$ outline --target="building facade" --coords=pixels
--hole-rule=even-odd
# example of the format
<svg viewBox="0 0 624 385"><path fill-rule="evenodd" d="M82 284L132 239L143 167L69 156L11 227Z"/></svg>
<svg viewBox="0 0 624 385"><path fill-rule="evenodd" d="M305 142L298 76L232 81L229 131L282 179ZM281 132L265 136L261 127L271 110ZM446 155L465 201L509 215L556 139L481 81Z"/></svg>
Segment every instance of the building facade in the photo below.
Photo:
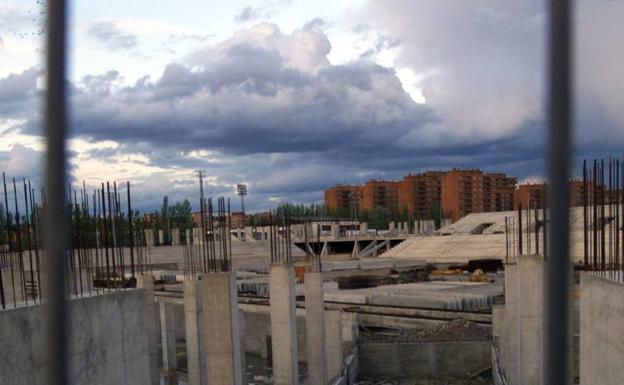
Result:
<svg viewBox="0 0 624 385"><path fill-rule="evenodd" d="M385 181L371 180L360 186L337 185L325 191L325 205L329 212L350 209L355 206L357 210L371 210L375 208L385 208L394 214L400 213L406 208L409 216L415 219L431 219L434 210L442 210L442 217L455 221L470 213L513 210L514 195L517 179L502 173L484 173L480 170L455 169L448 171L429 171L419 174L405 176L402 181Z"/></svg>
<svg viewBox="0 0 624 385"><path fill-rule="evenodd" d="M544 183L526 183L518 186L518 187L514 192L514 203L513 207L516 209L519 207L532 209L536 208L540 209L544 207L544 203L546 198L546 192Z"/></svg>
<svg viewBox="0 0 624 385"><path fill-rule="evenodd" d="M513 209L513 195L516 184L516 178L500 173L488 174L476 169L454 169L444 173L441 179L441 204L444 218L449 218L454 222L471 213L475 213L495 211L505 211Z"/></svg>
<svg viewBox="0 0 624 385"><path fill-rule="evenodd" d="M358 210L360 202L360 186L338 185L332 187L324 192L324 196L325 208L330 212L337 212L355 209Z"/></svg>
<svg viewBox="0 0 624 385"><path fill-rule="evenodd" d="M360 187L360 197L359 206L361 210L371 210L375 208L386 208L392 213L396 213L398 210L398 196L399 182L393 181L380 181L370 180Z"/></svg>
<svg viewBox="0 0 624 385"><path fill-rule="evenodd" d="M429 171L421 174L411 175L406 176L399 184L398 197L398 201L399 211L406 207L409 214L412 218L421 219L429 218L434 207L439 206L441 199L441 178L444 174L444 172Z"/></svg>

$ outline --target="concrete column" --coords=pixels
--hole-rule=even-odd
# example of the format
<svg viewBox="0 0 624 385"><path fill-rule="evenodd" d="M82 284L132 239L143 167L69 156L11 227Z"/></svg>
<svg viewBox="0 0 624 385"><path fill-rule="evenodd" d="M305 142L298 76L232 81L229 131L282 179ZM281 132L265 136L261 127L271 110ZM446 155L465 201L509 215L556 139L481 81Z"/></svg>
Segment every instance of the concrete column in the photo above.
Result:
<svg viewBox="0 0 624 385"><path fill-rule="evenodd" d="M148 229L144 230L146 245L147 246L152 247L150 246L154 246L154 242L153 233L151 229Z"/></svg>
<svg viewBox="0 0 624 385"><path fill-rule="evenodd" d="M199 327L203 321L203 310L202 291L200 288L200 281L196 280L188 279L184 281L184 304L187 359L188 381L189 385L202 385L206 384L207 378L204 345L199 341L203 341L203 337L204 329Z"/></svg>
<svg viewBox="0 0 624 385"><path fill-rule="evenodd" d="M394 221L390 221L388 227L389 225L389 231L391 231L395 230L395 227L396 225Z"/></svg>
<svg viewBox="0 0 624 385"><path fill-rule="evenodd" d="M518 273L518 269L516 264L505 264L505 271L504 281L505 289L505 308L503 313L502 325L496 325L492 328L500 330L501 334L500 343L500 353L502 366L509 385L519 385L519 368L518 345L519 331L518 324L518 296L519 292ZM499 318L493 318L493 322L497 322Z"/></svg>
<svg viewBox="0 0 624 385"><path fill-rule="evenodd" d="M156 306L154 298L154 277L149 273L138 275L137 283L137 287L143 289L145 297L145 305L146 315L145 320L146 324L145 326L148 337L149 356L151 385L160 385L160 374L158 358L158 337L156 327Z"/></svg>
<svg viewBox="0 0 624 385"><path fill-rule="evenodd" d="M342 372L344 365L342 337L342 329L341 316L342 312L338 310L329 310L325 312L326 326L326 339L327 351L328 373L330 381L338 377Z"/></svg>
<svg viewBox="0 0 624 385"><path fill-rule="evenodd" d="M403 222L403 232L404 234L408 234L409 232L409 223L407 222Z"/></svg>
<svg viewBox="0 0 624 385"><path fill-rule="evenodd" d="M177 368L176 355L176 347L175 332L176 328L175 321L175 313L174 304L162 302L163 303L159 303L159 310L161 331L162 351L162 356L163 368L167 370L175 369Z"/></svg>
<svg viewBox="0 0 624 385"><path fill-rule="evenodd" d="M328 376L325 321L324 310L323 274L318 272L308 272L305 274L304 287L305 291L306 337L308 377L308 385L326 385L329 379Z"/></svg>
<svg viewBox="0 0 624 385"><path fill-rule="evenodd" d="M338 238L340 235L340 228L339 224L335 224L335 223L331 225L331 234L333 238Z"/></svg>
<svg viewBox="0 0 624 385"><path fill-rule="evenodd" d="M185 239L186 245L190 245L192 242L192 240L191 229L186 229L185 232Z"/></svg>
<svg viewBox="0 0 624 385"><path fill-rule="evenodd" d="M164 231L162 230L158 230L158 232L159 246L165 245L164 244Z"/></svg>
<svg viewBox="0 0 624 385"><path fill-rule="evenodd" d="M223 272L221 273L213 273L204 275L201 282L203 307L203 323L205 351L205 361L207 376L207 385L242 385L243 381L242 375L238 302L235 272Z"/></svg>
<svg viewBox="0 0 624 385"><path fill-rule="evenodd" d="M175 319L175 305L171 303L163 303L159 303L161 334L162 358L162 367L166 373L167 385L175 385L178 383L177 372L176 330Z"/></svg>
<svg viewBox="0 0 624 385"><path fill-rule="evenodd" d="M294 273L292 265L286 264L275 264L270 266L269 277L270 299L271 339L272 350L274 385L299 385L297 337L296 324Z"/></svg>
<svg viewBox="0 0 624 385"><path fill-rule="evenodd" d="M366 235L368 232L368 223L366 222L361 222L360 225L360 235Z"/></svg>
<svg viewBox="0 0 624 385"><path fill-rule="evenodd" d="M541 360L542 348L543 296L543 273L544 263L542 257L537 255L526 255L518 257L518 282L520 289L518 296L518 318L519 336L518 340L519 376L519 384L526 385L539 385L541 381L542 359Z"/></svg>
<svg viewBox="0 0 624 385"><path fill-rule="evenodd" d="M194 228L192 229L193 235L193 244L198 245L196 244L200 244L201 241L199 228Z"/></svg>
<svg viewBox="0 0 624 385"><path fill-rule="evenodd" d="M180 229L176 228L172 228L171 231L171 243L173 246L177 246L180 245Z"/></svg>

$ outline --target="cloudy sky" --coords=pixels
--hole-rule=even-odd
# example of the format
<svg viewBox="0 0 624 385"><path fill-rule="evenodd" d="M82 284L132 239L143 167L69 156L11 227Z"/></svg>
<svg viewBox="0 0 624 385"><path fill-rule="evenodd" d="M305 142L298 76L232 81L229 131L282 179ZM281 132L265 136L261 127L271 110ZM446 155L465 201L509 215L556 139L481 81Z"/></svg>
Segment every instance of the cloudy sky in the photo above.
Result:
<svg viewBox="0 0 624 385"><path fill-rule="evenodd" d="M157 207L165 194L173 201L186 197L197 201L198 187L195 170L206 171L208 194L233 196L236 183L249 184L248 207L258 211L283 201L313 202L322 200L322 189L337 183L358 183L373 178L399 178L410 172L453 167L475 167L517 175L521 181L543 179L545 7L543 0L319 0L199 1L108 0L72 2L70 51L71 159L73 180L93 187L105 180L132 181L136 204L144 210ZM578 0L576 12L576 156L605 156L621 153L624 142L624 45L620 44L624 29L624 0ZM42 12L40 0L1 0L0 9L0 167L10 176L38 179L41 168Z"/></svg>

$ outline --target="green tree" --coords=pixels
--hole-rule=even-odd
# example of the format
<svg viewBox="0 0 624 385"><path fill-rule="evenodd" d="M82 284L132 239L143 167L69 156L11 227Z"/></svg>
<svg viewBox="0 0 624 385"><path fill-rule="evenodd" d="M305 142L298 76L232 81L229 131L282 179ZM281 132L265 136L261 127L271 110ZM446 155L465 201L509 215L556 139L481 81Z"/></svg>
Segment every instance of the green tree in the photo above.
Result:
<svg viewBox="0 0 624 385"><path fill-rule="evenodd" d="M371 210L370 217L370 226L377 230L383 230L388 229L388 224L391 218L391 213L389 209L381 207L376 207Z"/></svg>

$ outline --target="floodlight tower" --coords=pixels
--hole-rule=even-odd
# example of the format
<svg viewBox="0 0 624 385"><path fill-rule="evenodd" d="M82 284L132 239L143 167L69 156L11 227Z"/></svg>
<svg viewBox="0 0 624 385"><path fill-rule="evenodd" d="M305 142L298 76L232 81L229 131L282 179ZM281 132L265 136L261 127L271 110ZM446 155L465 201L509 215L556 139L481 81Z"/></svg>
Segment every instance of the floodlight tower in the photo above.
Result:
<svg viewBox="0 0 624 385"><path fill-rule="evenodd" d="M244 215L245 211L244 198L247 194L247 185L245 184L238 184L237 187L237 196L238 194L241 198L241 211Z"/></svg>

